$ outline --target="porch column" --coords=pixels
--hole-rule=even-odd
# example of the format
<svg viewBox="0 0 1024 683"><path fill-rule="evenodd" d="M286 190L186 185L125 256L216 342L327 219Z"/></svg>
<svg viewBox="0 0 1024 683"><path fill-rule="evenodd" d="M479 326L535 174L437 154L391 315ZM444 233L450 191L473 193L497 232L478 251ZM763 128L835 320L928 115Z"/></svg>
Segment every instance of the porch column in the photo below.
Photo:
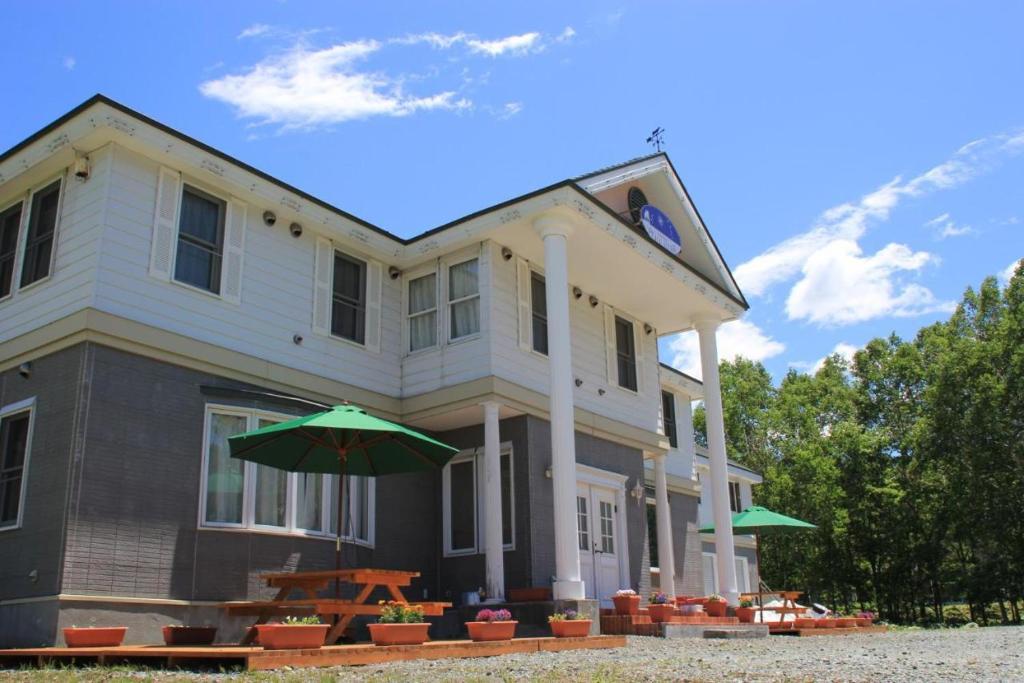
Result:
<svg viewBox="0 0 1024 683"><path fill-rule="evenodd" d="M483 500L484 504L484 522L486 577L487 602L503 602L505 598L503 557L504 550L503 544L502 501L500 458L499 412L500 403L493 401L482 402L484 413L484 447L485 479Z"/></svg>
<svg viewBox="0 0 1024 683"><path fill-rule="evenodd" d="M654 457L656 518L656 528L658 548L658 565L660 576L660 590L671 598L675 596L675 573L671 523L671 511L669 505L667 486L667 479L665 467L666 455L661 454Z"/></svg>
<svg viewBox="0 0 1024 683"><path fill-rule="evenodd" d="M568 289L567 239L572 230L571 224L564 218L547 214L536 220L534 226L544 242L545 285L548 327L549 390L554 511L555 575L552 594L555 599L585 599L584 585L581 579L576 510L576 475L572 365L570 335L570 317Z"/></svg>
<svg viewBox="0 0 1024 683"><path fill-rule="evenodd" d="M720 385L716 333L720 320L704 318L694 321L699 339L706 418L706 426L710 466L712 499L719 592L726 598L730 606L737 607L739 595L735 570L734 549L728 486L728 466L725 444L723 412Z"/></svg>

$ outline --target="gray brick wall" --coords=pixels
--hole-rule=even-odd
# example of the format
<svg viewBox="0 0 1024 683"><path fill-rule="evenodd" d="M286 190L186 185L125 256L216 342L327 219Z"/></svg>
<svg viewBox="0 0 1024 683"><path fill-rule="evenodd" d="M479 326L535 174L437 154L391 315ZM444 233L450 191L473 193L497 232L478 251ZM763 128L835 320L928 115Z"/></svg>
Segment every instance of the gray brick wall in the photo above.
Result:
<svg viewBox="0 0 1024 683"><path fill-rule="evenodd" d="M676 573L676 595L698 596L703 594L702 554L700 537L697 532L698 512L698 497L674 492L669 492L669 501L672 514L673 545Z"/></svg>

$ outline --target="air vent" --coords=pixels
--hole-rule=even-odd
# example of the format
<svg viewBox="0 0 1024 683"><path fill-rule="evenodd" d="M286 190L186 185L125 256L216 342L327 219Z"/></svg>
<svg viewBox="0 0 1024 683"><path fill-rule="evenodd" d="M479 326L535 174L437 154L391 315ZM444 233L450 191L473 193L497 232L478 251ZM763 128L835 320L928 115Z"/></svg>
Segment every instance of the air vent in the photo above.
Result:
<svg viewBox="0 0 1024 683"><path fill-rule="evenodd" d="M630 216L634 224L639 224L641 219L641 211L642 207L648 204L646 197L639 188L634 186L629 189L627 197L628 205Z"/></svg>

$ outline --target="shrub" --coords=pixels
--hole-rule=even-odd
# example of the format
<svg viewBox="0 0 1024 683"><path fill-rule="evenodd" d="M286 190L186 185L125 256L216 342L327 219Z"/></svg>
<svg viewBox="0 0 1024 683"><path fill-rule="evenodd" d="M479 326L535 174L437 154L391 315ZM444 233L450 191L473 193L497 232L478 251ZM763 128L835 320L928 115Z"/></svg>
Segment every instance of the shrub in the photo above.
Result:
<svg viewBox="0 0 1024 683"><path fill-rule="evenodd" d="M422 606L411 606L406 603L394 601L380 601L379 604L382 605L381 613L378 619L378 623L386 624L411 623L422 623L424 620L423 610Z"/></svg>
<svg viewBox="0 0 1024 683"><path fill-rule="evenodd" d="M549 624L551 622L570 621L579 620L583 618L577 611L569 609L562 612L556 612L548 617Z"/></svg>
<svg viewBox="0 0 1024 683"><path fill-rule="evenodd" d="M508 610L504 609L495 610L483 609L477 613L475 620L479 622L495 622L508 621L512 620L512 615Z"/></svg>
<svg viewBox="0 0 1024 683"><path fill-rule="evenodd" d="M318 625L322 623L319 617L315 615L298 617L294 616L289 616L284 619L283 623L287 625Z"/></svg>

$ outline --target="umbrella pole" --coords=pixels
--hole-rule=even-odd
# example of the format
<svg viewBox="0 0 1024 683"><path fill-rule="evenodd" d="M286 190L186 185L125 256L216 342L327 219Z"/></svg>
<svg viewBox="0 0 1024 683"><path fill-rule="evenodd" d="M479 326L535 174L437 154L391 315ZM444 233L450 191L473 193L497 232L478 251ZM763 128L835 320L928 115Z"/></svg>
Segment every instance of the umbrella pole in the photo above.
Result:
<svg viewBox="0 0 1024 683"><path fill-rule="evenodd" d="M339 454L338 497L338 504L336 514L337 518L336 523L336 555L335 570L340 571L342 562L341 560L343 512L344 508L344 481L345 459L344 454ZM340 576L335 575L335 599L340 599Z"/></svg>
<svg viewBox="0 0 1024 683"><path fill-rule="evenodd" d="M760 623L764 624L763 615L763 599L761 574L762 568L760 546L760 533L759 529L755 529L756 547L758 590L759 605L760 609L758 610Z"/></svg>

